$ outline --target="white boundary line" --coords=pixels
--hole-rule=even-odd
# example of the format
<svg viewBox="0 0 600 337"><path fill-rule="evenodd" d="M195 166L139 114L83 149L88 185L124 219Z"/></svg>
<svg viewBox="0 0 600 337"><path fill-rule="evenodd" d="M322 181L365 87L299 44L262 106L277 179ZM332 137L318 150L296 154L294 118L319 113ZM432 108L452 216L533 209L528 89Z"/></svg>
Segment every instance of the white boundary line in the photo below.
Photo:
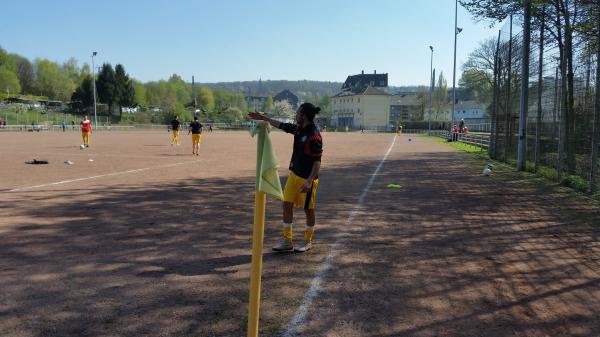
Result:
<svg viewBox="0 0 600 337"><path fill-rule="evenodd" d="M189 161L163 165L130 170L110 173L88 177L73 179L66 180L45 184L20 188L12 189L7 192L15 192L34 189L38 188L58 185L88 180L118 175L140 172L155 169L172 167L190 163L196 163L200 161L199 159L197 160Z"/></svg>
<svg viewBox="0 0 600 337"><path fill-rule="evenodd" d="M339 247L343 244L339 238L333 245L328 255L317 273L311 282L310 286L304 296L301 304L295 313L286 330L282 335L282 337L291 337L296 336L298 327L304 325L308 310L314 299L321 290L321 284L324 278L333 265L335 257L339 254ZM354 217L362 206L366 195L369 191L384 162L385 162L391 151L397 139L397 135L395 135L392 143L370 178L367 184L359 197L357 202L350 213L345 224L350 225L353 221Z"/></svg>

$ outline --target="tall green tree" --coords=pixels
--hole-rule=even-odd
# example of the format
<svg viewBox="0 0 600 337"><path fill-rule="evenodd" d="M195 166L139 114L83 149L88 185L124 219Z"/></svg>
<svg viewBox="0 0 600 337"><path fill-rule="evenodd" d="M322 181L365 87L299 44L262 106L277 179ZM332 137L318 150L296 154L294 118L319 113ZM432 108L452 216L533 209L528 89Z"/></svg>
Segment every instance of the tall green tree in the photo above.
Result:
<svg viewBox="0 0 600 337"><path fill-rule="evenodd" d="M8 71L15 72L16 70L16 66L9 54L2 48L0 46L0 67L4 66Z"/></svg>
<svg viewBox="0 0 600 337"><path fill-rule="evenodd" d="M21 88L21 93L26 94L35 94L35 76L34 72L33 67L30 61L26 58L16 54L10 54L16 68L16 74L19 79L20 84Z"/></svg>
<svg viewBox="0 0 600 337"><path fill-rule="evenodd" d="M131 107L135 105L135 93L134 89L133 84L129 76L125 71L123 64L117 64L115 68L115 84L117 96L115 100L119 107L119 117L122 118L123 107Z"/></svg>
<svg viewBox="0 0 600 337"><path fill-rule="evenodd" d="M448 107L448 91L447 82L442 72L440 72L438 79L437 84L432 96L432 102L433 110L435 114L435 120L440 120L441 116L445 113Z"/></svg>
<svg viewBox="0 0 600 337"><path fill-rule="evenodd" d="M0 66L0 92L5 93L9 92L12 94L16 94L20 93L21 89L20 85L19 80L16 74L8 69L8 68L4 66Z"/></svg>
<svg viewBox="0 0 600 337"><path fill-rule="evenodd" d="M96 84L98 98L100 102L107 104L108 108L109 119L112 115L112 111L113 107L117 102L119 93L116 82L116 77L115 72L112 67L109 63L105 63L100 70Z"/></svg>
<svg viewBox="0 0 600 337"><path fill-rule="evenodd" d="M420 87L417 93L416 100L416 101L418 108L418 116L416 116L416 120L421 121L426 120L425 116L425 112L428 102L428 92L427 88L423 87Z"/></svg>
<svg viewBox="0 0 600 337"><path fill-rule="evenodd" d="M136 80L132 80L132 84L134 89L135 97L135 101L137 105L145 109L148 105L146 95L146 89L143 83L140 82Z"/></svg>
<svg viewBox="0 0 600 337"><path fill-rule="evenodd" d="M80 71L77 60L73 57L72 57L62 64L61 69L66 76L74 83L77 83L78 79L79 79Z"/></svg>
<svg viewBox="0 0 600 337"><path fill-rule="evenodd" d="M201 107L206 110L213 111L215 108L215 101L212 90L208 87L204 86L200 88L199 93L199 102Z"/></svg>
<svg viewBox="0 0 600 337"><path fill-rule="evenodd" d="M93 78L90 74L83 79L82 83L78 86L74 92L71 97L71 101L75 109L81 111L90 107L93 105Z"/></svg>
<svg viewBox="0 0 600 337"><path fill-rule="evenodd" d="M273 106L273 99L271 95L268 95L263 105L262 110L263 112L267 112L271 110Z"/></svg>
<svg viewBox="0 0 600 337"><path fill-rule="evenodd" d="M59 65L46 59L38 59L34 62L34 66L36 73L36 91L41 95L46 96L50 99L65 101L69 100L75 88L74 83L64 74Z"/></svg>
<svg viewBox="0 0 600 337"><path fill-rule="evenodd" d="M174 74L169 78L168 82L170 86L170 90L173 90L179 102L184 105L192 105L193 101L191 89L191 85L187 84L178 74Z"/></svg>

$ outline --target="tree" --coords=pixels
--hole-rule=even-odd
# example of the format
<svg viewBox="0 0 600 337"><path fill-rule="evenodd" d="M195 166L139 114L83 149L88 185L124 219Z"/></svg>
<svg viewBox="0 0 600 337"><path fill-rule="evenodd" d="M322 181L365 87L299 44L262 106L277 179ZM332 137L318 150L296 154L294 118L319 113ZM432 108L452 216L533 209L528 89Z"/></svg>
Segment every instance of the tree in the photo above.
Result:
<svg viewBox="0 0 600 337"><path fill-rule="evenodd" d="M542 16L548 24L544 26L547 34L554 39L559 51L559 65L561 76L561 132L559 144L560 152L566 153L567 168L569 172L575 172L576 160L575 154L576 148L574 95L573 38L576 28L589 17L597 20L599 14L586 15L587 7L593 3L598 7L598 0L531 0L533 9L532 16L538 23ZM460 0L461 4L478 19L489 19L493 21L501 21L510 15L520 13L525 5L524 1L512 0ZM562 170L561 166L564 158L560 156L558 170L560 175Z"/></svg>
<svg viewBox="0 0 600 337"><path fill-rule="evenodd" d="M116 82L116 78L115 72L110 64L105 63L100 70L96 84L98 98L100 102L107 104L108 108L109 119L112 115L112 109L114 104L117 103L118 95L118 90Z"/></svg>
<svg viewBox="0 0 600 337"><path fill-rule="evenodd" d="M145 108L148 106L147 102L146 89L143 83L140 82L136 80L132 80L132 83L135 95L135 103L139 106Z"/></svg>
<svg viewBox="0 0 600 337"><path fill-rule="evenodd" d="M146 102L148 107L155 107L160 106L160 89L159 82L148 82L144 84L145 91L146 95Z"/></svg>
<svg viewBox="0 0 600 337"><path fill-rule="evenodd" d="M327 95L323 95L325 96L321 96L319 107L321 108L320 116L323 117L330 118L331 116L331 108L330 97Z"/></svg>
<svg viewBox="0 0 600 337"><path fill-rule="evenodd" d="M262 110L263 112L267 112L271 110L273 106L273 99L271 95L268 95L263 105Z"/></svg>
<svg viewBox="0 0 600 337"><path fill-rule="evenodd" d="M16 67L16 74L19 79L19 81L21 88L21 93L28 94L35 94L35 77L33 67L30 61L26 58L16 54L9 54Z"/></svg>
<svg viewBox="0 0 600 337"><path fill-rule="evenodd" d="M491 99L493 87L493 75L482 71L468 70L463 72L462 76L459 81L459 85L465 92L466 97L472 98L482 103L487 104L491 103Z"/></svg>
<svg viewBox="0 0 600 337"><path fill-rule="evenodd" d="M71 101L77 110L82 110L91 107L93 104L93 79L91 75L84 78L80 86L78 86L74 92L71 97Z"/></svg>
<svg viewBox="0 0 600 337"><path fill-rule="evenodd" d="M10 56L4 49L0 47L0 67L4 67L13 73L16 72L16 66Z"/></svg>
<svg viewBox="0 0 600 337"><path fill-rule="evenodd" d="M7 92L7 88L10 93L16 94L20 92L21 88L18 77L15 73L11 71L5 66L0 66L0 92Z"/></svg>
<svg viewBox="0 0 600 337"><path fill-rule="evenodd" d="M179 102L184 105L193 105L193 99L192 95L191 86L187 83L177 74L173 74L168 81L170 87L175 93Z"/></svg>
<svg viewBox="0 0 600 337"><path fill-rule="evenodd" d="M467 96L471 98L476 99L480 102L487 104L491 103L491 99L493 84L493 80L496 46L497 42L493 37L480 42L478 47L470 53L467 60L462 66L463 73L458 85L464 89Z"/></svg>
<svg viewBox="0 0 600 337"><path fill-rule="evenodd" d="M274 102L273 109L275 116L287 118L293 118L295 114L295 112L292 108L290 104L287 100L284 100L280 101Z"/></svg>
<svg viewBox="0 0 600 337"><path fill-rule="evenodd" d="M131 107L135 105L135 93L133 85L131 81L122 64L117 64L115 68L115 87L117 95L115 101L119 107L119 118L122 118L122 113L123 107Z"/></svg>
<svg viewBox="0 0 600 337"><path fill-rule="evenodd" d="M60 100L65 101L69 100L75 88L74 84L62 71L59 65L46 59L37 59L34 63L34 67L36 71L37 84L36 85L36 93L47 96L50 99Z"/></svg>
<svg viewBox="0 0 600 337"><path fill-rule="evenodd" d="M80 71L77 60L75 58L71 57L67 61L63 63L61 69L66 76L74 83L76 83L79 79Z"/></svg>
<svg viewBox="0 0 600 337"><path fill-rule="evenodd" d="M416 100L418 108L418 112L419 114L416 118L416 120L421 121L425 120L425 111L428 103L428 99L429 97L427 88L422 87L418 90Z"/></svg>
<svg viewBox="0 0 600 337"><path fill-rule="evenodd" d="M441 72L438 78L437 84L432 96L432 103L433 109L435 113L435 120L439 120L441 114L445 112L448 106L448 95L447 82L443 75L443 72Z"/></svg>
<svg viewBox="0 0 600 337"><path fill-rule="evenodd" d="M215 108L215 101L212 90L208 87L204 86L200 88L199 93L199 103L202 108L206 110L213 111Z"/></svg>
<svg viewBox="0 0 600 337"><path fill-rule="evenodd" d="M243 114L241 110L239 108L235 107L230 107L220 113L220 120L221 120L228 123L240 122L239 121L243 120Z"/></svg>

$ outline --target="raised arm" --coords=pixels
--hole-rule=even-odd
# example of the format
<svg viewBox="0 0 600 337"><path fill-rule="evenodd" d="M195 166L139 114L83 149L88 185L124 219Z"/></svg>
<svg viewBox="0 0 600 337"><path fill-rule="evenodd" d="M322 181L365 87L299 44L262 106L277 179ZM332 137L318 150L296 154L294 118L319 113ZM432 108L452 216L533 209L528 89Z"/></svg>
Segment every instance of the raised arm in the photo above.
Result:
<svg viewBox="0 0 600 337"><path fill-rule="evenodd" d="M261 120L266 121L272 125L273 127L280 128L282 122L272 119L259 112L248 112L248 117L254 120Z"/></svg>

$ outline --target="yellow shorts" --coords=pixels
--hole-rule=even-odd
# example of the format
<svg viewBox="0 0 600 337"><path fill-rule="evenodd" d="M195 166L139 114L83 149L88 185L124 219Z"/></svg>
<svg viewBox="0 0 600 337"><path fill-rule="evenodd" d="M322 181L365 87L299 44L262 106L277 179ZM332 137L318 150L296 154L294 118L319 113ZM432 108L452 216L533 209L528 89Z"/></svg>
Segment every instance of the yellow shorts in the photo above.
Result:
<svg viewBox="0 0 600 337"><path fill-rule="evenodd" d="M195 143L199 143L201 139L201 134L192 134L192 142Z"/></svg>
<svg viewBox="0 0 600 337"><path fill-rule="evenodd" d="M318 184L318 179L315 179L311 188L310 188L308 193L301 193L300 190L306 179L300 177L291 171L290 170L286 183L284 190L284 202L292 202L295 208L314 209L316 202L316 195Z"/></svg>

